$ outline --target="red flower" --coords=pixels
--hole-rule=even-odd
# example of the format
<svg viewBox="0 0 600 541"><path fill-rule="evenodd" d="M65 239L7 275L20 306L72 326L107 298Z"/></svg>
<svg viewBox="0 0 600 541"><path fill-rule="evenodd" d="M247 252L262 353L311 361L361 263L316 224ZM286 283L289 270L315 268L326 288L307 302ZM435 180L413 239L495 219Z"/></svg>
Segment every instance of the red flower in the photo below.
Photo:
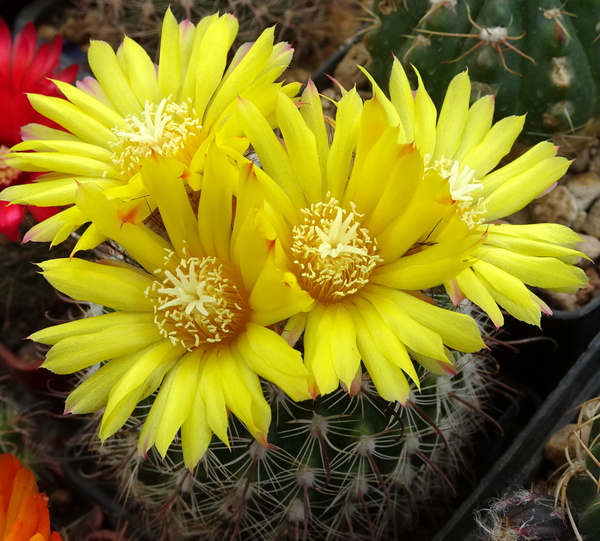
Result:
<svg viewBox="0 0 600 541"><path fill-rule="evenodd" d="M11 185L31 182L35 174L21 172L4 164L2 157L8 152L9 148L21 141L21 127L30 123L37 123L56 128L58 126L32 108L25 93L38 93L53 96L59 96L60 92L48 78L69 82L73 81L77 73L77 66L73 65L57 73L62 47L61 38L57 36L50 45L44 44L37 48L37 36L33 23L29 23L15 38L13 44L9 28L4 21L0 18L0 189ZM23 207L1 203L0 208L0 232L15 241L20 239L19 226L27 208L37 217L33 207ZM45 208L45 218L57 212L59 208Z"/></svg>
<svg viewBox="0 0 600 541"><path fill-rule="evenodd" d="M62 537L56 532L50 532L50 523L47 502L48 498L43 494L39 493L33 473L22 465L17 457L9 453L0 455L0 541L62 541Z"/></svg>

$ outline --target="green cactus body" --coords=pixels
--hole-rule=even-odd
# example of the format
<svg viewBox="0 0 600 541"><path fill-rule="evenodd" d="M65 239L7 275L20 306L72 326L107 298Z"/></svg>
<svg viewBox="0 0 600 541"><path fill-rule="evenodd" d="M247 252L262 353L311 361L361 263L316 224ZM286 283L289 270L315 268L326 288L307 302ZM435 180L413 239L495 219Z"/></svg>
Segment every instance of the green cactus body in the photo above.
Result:
<svg viewBox="0 0 600 541"><path fill-rule="evenodd" d="M141 513L141 519L160 531L160 537L172 541L187 539L305 539L388 539L409 528L417 509L427 503L430 509L443 509L458 473L466 464L464 450L486 418L480 409L487 395L486 358L474 355L465 355L457 359L458 376L437 376L421 371L421 392L415 391L405 406L386 402L377 395L369 379L364 377L360 391L352 397L343 389L312 402L294 403L272 386L266 386L265 391L272 405L273 417L268 449L255 442L235 419L231 419L231 448L214 441L193 474L184 469L179 447L174 443L163 460L153 448L145 460L135 453L140 424L133 416L126 428L100 446L93 430L83 439L94 442L85 451L97 458L99 470L117 479L119 498Z"/></svg>
<svg viewBox="0 0 600 541"><path fill-rule="evenodd" d="M368 37L372 61L369 69L383 89L387 86L392 60L391 51L399 58L409 73L411 63L420 71L425 86L439 109L443 98L442 91L454 75L468 68L473 88L473 97L491 93L497 94L496 109L497 119L514 114L527 114L522 141L531 143L548 137L555 133L574 133L600 116L600 40L596 40L600 18L600 0L588 0L565 3L555 0L470 0L466 0L407 1L407 11L400 3L394 10L377 13L382 24Z"/></svg>

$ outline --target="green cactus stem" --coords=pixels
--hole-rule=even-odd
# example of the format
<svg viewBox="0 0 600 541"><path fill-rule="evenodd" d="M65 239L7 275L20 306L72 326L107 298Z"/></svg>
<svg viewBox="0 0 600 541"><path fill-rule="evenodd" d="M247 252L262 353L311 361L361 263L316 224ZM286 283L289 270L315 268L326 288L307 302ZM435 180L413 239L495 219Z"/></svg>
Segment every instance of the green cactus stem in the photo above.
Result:
<svg viewBox="0 0 600 541"><path fill-rule="evenodd" d="M556 0L413 0L404 4L383 2L376 13L381 24L372 31L368 44L373 59L369 69L380 86L386 87L392 63L392 53L399 58L410 74L412 63L421 73L424 84L439 109L443 98L442 92L453 76L467 68L471 79L474 99L484 94L496 94L496 120L512 114L527 114L522 142L533 143L559 133L574 135L600 116L600 26L600 0L575 1L566 3Z"/></svg>
<svg viewBox="0 0 600 541"><path fill-rule="evenodd" d="M179 445L174 443L163 460L153 448L145 459L136 455L137 441L141 423L134 415L125 429L101 445L97 442L96 425L80 438L81 452L95 457L100 477L113 479L119 498L139 513L140 519L171 541L190 539L301 539L305 540L332 539L358 540L395 538L395 532L411 529L418 510L427 505L429 510L442 509L455 490L454 483L459 473L467 468L466 449L488 416L481 411L487 395L486 358L476 355L457 356L458 374L454 377L421 373L421 393L415 391L405 406L386 402L379 397L369 379L364 377L359 391L352 397L343 389L311 402L295 403L273 386L264 387L274 412L268 449L253 441L243 426L231 419L231 448L215 441L193 473L184 469Z"/></svg>

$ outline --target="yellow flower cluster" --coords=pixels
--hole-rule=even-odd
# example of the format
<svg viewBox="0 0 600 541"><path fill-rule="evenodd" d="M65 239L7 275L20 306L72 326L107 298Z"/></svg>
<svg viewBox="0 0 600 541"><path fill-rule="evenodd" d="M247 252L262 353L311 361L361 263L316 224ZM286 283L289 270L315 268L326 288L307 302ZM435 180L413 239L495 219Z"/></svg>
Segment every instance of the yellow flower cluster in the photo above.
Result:
<svg viewBox="0 0 600 541"><path fill-rule="evenodd" d="M178 24L169 11L164 19L160 63L156 67L139 45L127 38L115 54L106 43L92 42L88 59L95 76L72 86L56 81L66 99L31 95L32 106L65 129L31 125L23 127L24 141L14 147L9 164L25 171L44 171L36 183L8 188L1 195L10 202L62 207L64 211L32 228L25 240L60 242L88 222L75 250L94 247L108 238L121 245L128 258L93 262L74 257L41 263L45 277L64 294L111 309L108 313L40 330L30 338L51 346L44 366L57 373L70 373L96 367L67 399L67 412L82 413L104 409L100 438L107 438L122 426L140 401L155 393L138 445L142 454L154 445L163 456L179 432L186 466L194 468L214 435L228 443L228 413L236 415L259 442L266 443L271 413L259 377L277 386L296 401L332 392L341 384L356 393L364 367L384 400L407 401L410 379L419 387L415 361L434 373L454 373L453 351L474 352L485 346L472 316L436 304L428 290L444 287L455 305L467 298L485 310L498 327L504 322L500 308L535 325L547 307L527 286L570 292L586 285L585 273L571 264L581 255L575 248L579 236L561 225L511 225L498 222L552 186L569 166L550 143L540 143L508 165L497 168L523 126L523 117L510 117L493 124L494 97L488 95L469 105L470 83L466 72L453 79L439 115L422 85L414 93L399 61L393 64L389 98L374 84L374 98L364 102L354 90L344 91L334 121L325 117L316 88L309 82L298 99L299 85L274 83L290 61L292 50L285 43L273 44L273 30L266 30L255 43L241 46L228 64L227 57L238 27L232 15L208 16L195 27L188 21ZM303 354L293 347L303 335ZM259 159L248 160L250 148Z"/></svg>

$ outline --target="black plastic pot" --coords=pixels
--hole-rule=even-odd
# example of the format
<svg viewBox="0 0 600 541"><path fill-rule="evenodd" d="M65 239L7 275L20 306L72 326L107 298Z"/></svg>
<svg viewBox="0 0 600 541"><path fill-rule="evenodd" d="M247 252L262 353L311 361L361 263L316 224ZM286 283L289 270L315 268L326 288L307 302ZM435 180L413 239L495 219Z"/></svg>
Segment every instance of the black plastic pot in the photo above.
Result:
<svg viewBox="0 0 600 541"><path fill-rule="evenodd" d="M515 320L508 321L500 334L499 339L513 344L514 349L499 348L492 353L498 361L502 372L510 380L514 380L544 399L557 387L567 372L587 347L590 342L600 331L600 294L582 307L573 311L555 311L551 317L543 316L540 328Z"/></svg>
<svg viewBox="0 0 600 541"><path fill-rule="evenodd" d="M600 392L600 334L597 334L586 349L587 342L580 347L585 350L546 399L538 410L506 451L481 481L471 495L461 506L438 534L434 537L433 541L474 541L482 538L475 523L474 514L477 510L486 509L490 499L501 497L509 490L521 487L527 487L541 470L543 463L543 449L550 436L564 425L574 421L576 415L575 408ZM585 307L587 314L584 318L574 315L557 320L557 329L566 334L564 343L559 341L558 352L570 341L575 348L575 342L582 341L600 322L600 302L595 302L596 306ZM544 379L547 369L545 365L537 364L537 379ZM531 360L519 355L515 362L523 366L532 364ZM592 317L596 321L585 321Z"/></svg>

